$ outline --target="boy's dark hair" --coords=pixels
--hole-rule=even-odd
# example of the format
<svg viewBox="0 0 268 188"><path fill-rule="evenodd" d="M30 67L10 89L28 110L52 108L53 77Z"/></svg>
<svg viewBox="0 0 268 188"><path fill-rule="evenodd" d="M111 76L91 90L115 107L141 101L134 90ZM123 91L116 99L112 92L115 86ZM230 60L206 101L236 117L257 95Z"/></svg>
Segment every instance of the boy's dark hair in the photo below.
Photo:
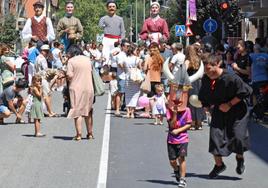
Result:
<svg viewBox="0 0 268 188"><path fill-rule="evenodd" d="M62 44L58 41L54 41L53 45L54 47L58 47Z"/></svg>
<svg viewBox="0 0 268 188"><path fill-rule="evenodd" d="M209 43L205 43L204 46L204 50L203 48L204 52L211 53L213 52L213 48L211 44Z"/></svg>
<svg viewBox="0 0 268 188"><path fill-rule="evenodd" d="M216 51L219 51L224 52L225 50L223 45L222 44L218 44L216 47Z"/></svg>
<svg viewBox="0 0 268 188"><path fill-rule="evenodd" d="M126 40L125 39L121 41L121 47L125 46L127 44L131 44Z"/></svg>
<svg viewBox="0 0 268 188"><path fill-rule="evenodd" d="M115 42L114 45L114 47L117 47L121 44L119 42Z"/></svg>
<svg viewBox="0 0 268 188"><path fill-rule="evenodd" d="M221 63L222 59L223 58L219 55L216 55L212 53L208 53L205 57L204 55L203 62L205 64L209 64L213 66L215 66Z"/></svg>
<svg viewBox="0 0 268 188"><path fill-rule="evenodd" d="M79 46L75 44L71 45L67 50L67 54L71 57L78 56L78 55L82 55L83 53L83 52Z"/></svg>
<svg viewBox="0 0 268 188"><path fill-rule="evenodd" d="M15 86L18 88L24 89L27 88L28 84L28 81L27 80L23 78L19 78L15 83Z"/></svg>

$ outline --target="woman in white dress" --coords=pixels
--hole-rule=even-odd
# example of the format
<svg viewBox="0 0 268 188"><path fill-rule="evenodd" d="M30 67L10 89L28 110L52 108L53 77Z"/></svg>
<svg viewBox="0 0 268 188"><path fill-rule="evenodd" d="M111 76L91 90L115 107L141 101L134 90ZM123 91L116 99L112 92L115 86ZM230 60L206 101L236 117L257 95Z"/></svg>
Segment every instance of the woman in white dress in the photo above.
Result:
<svg viewBox="0 0 268 188"><path fill-rule="evenodd" d="M139 96L140 96L140 84L139 82L135 82L130 79L130 72L132 68L136 68L140 69L141 65L140 64L141 60L135 55L135 51L136 47L134 46L129 46L129 48L127 52L127 57L124 63L124 66L126 74L125 94L125 99L127 110L126 118L133 118L135 117L134 112L135 114L135 109L137 105Z"/></svg>

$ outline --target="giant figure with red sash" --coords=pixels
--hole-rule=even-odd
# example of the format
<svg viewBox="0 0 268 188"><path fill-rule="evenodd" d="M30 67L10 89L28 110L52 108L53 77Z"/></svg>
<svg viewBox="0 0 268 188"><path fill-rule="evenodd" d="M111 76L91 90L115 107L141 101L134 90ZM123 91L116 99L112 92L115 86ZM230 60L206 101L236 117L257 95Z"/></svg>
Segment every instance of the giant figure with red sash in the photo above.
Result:
<svg viewBox="0 0 268 188"><path fill-rule="evenodd" d="M123 18L117 15L116 16L117 5L115 1L113 0L108 0L106 5L108 14L102 17L101 18L99 22L99 27L101 27L104 31L104 37L102 42L103 46L103 55L105 59L104 65L105 64L109 64L111 50L114 48L114 43L119 41L125 38L125 30Z"/></svg>

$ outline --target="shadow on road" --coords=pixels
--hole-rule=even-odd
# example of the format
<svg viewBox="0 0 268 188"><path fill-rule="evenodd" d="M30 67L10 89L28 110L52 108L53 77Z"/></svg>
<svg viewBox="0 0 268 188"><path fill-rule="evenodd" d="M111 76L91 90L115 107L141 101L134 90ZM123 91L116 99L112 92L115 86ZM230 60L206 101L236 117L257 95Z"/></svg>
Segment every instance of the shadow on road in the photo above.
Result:
<svg viewBox="0 0 268 188"><path fill-rule="evenodd" d="M242 180L242 178L230 176L220 175L215 179L210 179L208 175L209 174L201 174L191 173L187 173L187 175L185 176L190 177L194 177L203 179L212 180L226 180L235 181Z"/></svg>
<svg viewBox="0 0 268 188"><path fill-rule="evenodd" d="M159 180L138 180L136 181L146 182L158 184L169 185L178 185L178 183L174 181Z"/></svg>
<svg viewBox="0 0 268 188"><path fill-rule="evenodd" d="M73 137L67 136L53 136L54 139L67 140L73 140Z"/></svg>
<svg viewBox="0 0 268 188"><path fill-rule="evenodd" d="M23 135L21 136L28 137L35 137L35 135L34 134L30 135L28 134Z"/></svg>
<svg viewBox="0 0 268 188"><path fill-rule="evenodd" d="M257 124L252 121L252 124L251 122L249 127L250 139L250 144L251 142L250 150L267 163L268 163L268 149L267 151L268 145L268 136L267 138L268 133L268 129L265 127Z"/></svg>

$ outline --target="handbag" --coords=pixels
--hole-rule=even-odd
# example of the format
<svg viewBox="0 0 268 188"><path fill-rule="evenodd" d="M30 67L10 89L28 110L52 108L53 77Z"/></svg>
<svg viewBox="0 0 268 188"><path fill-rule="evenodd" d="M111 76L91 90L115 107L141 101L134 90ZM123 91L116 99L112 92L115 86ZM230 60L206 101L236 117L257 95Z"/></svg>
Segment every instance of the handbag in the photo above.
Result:
<svg viewBox="0 0 268 188"><path fill-rule="evenodd" d="M136 67L137 68L131 68L130 71L130 80L135 81L133 82L138 82L138 83L142 82L143 78L142 73L140 69Z"/></svg>
<svg viewBox="0 0 268 188"><path fill-rule="evenodd" d="M130 80L132 80L134 82L140 83L142 82L144 78L143 77L142 72L137 66L137 56L135 60L136 67L130 68Z"/></svg>
<svg viewBox="0 0 268 188"><path fill-rule="evenodd" d="M2 72L1 75L2 79L2 83L3 87L6 87L12 85L14 82L14 77L13 73L7 70L6 70Z"/></svg>
<svg viewBox="0 0 268 188"><path fill-rule="evenodd" d="M147 72L147 75L146 75L144 80L142 82L140 88L142 92L147 93L151 92L151 85L150 78Z"/></svg>
<svg viewBox="0 0 268 188"><path fill-rule="evenodd" d="M100 96L104 94L105 92L105 90L103 82L101 78L98 73L92 65L92 78L94 90L94 95L96 96Z"/></svg>

